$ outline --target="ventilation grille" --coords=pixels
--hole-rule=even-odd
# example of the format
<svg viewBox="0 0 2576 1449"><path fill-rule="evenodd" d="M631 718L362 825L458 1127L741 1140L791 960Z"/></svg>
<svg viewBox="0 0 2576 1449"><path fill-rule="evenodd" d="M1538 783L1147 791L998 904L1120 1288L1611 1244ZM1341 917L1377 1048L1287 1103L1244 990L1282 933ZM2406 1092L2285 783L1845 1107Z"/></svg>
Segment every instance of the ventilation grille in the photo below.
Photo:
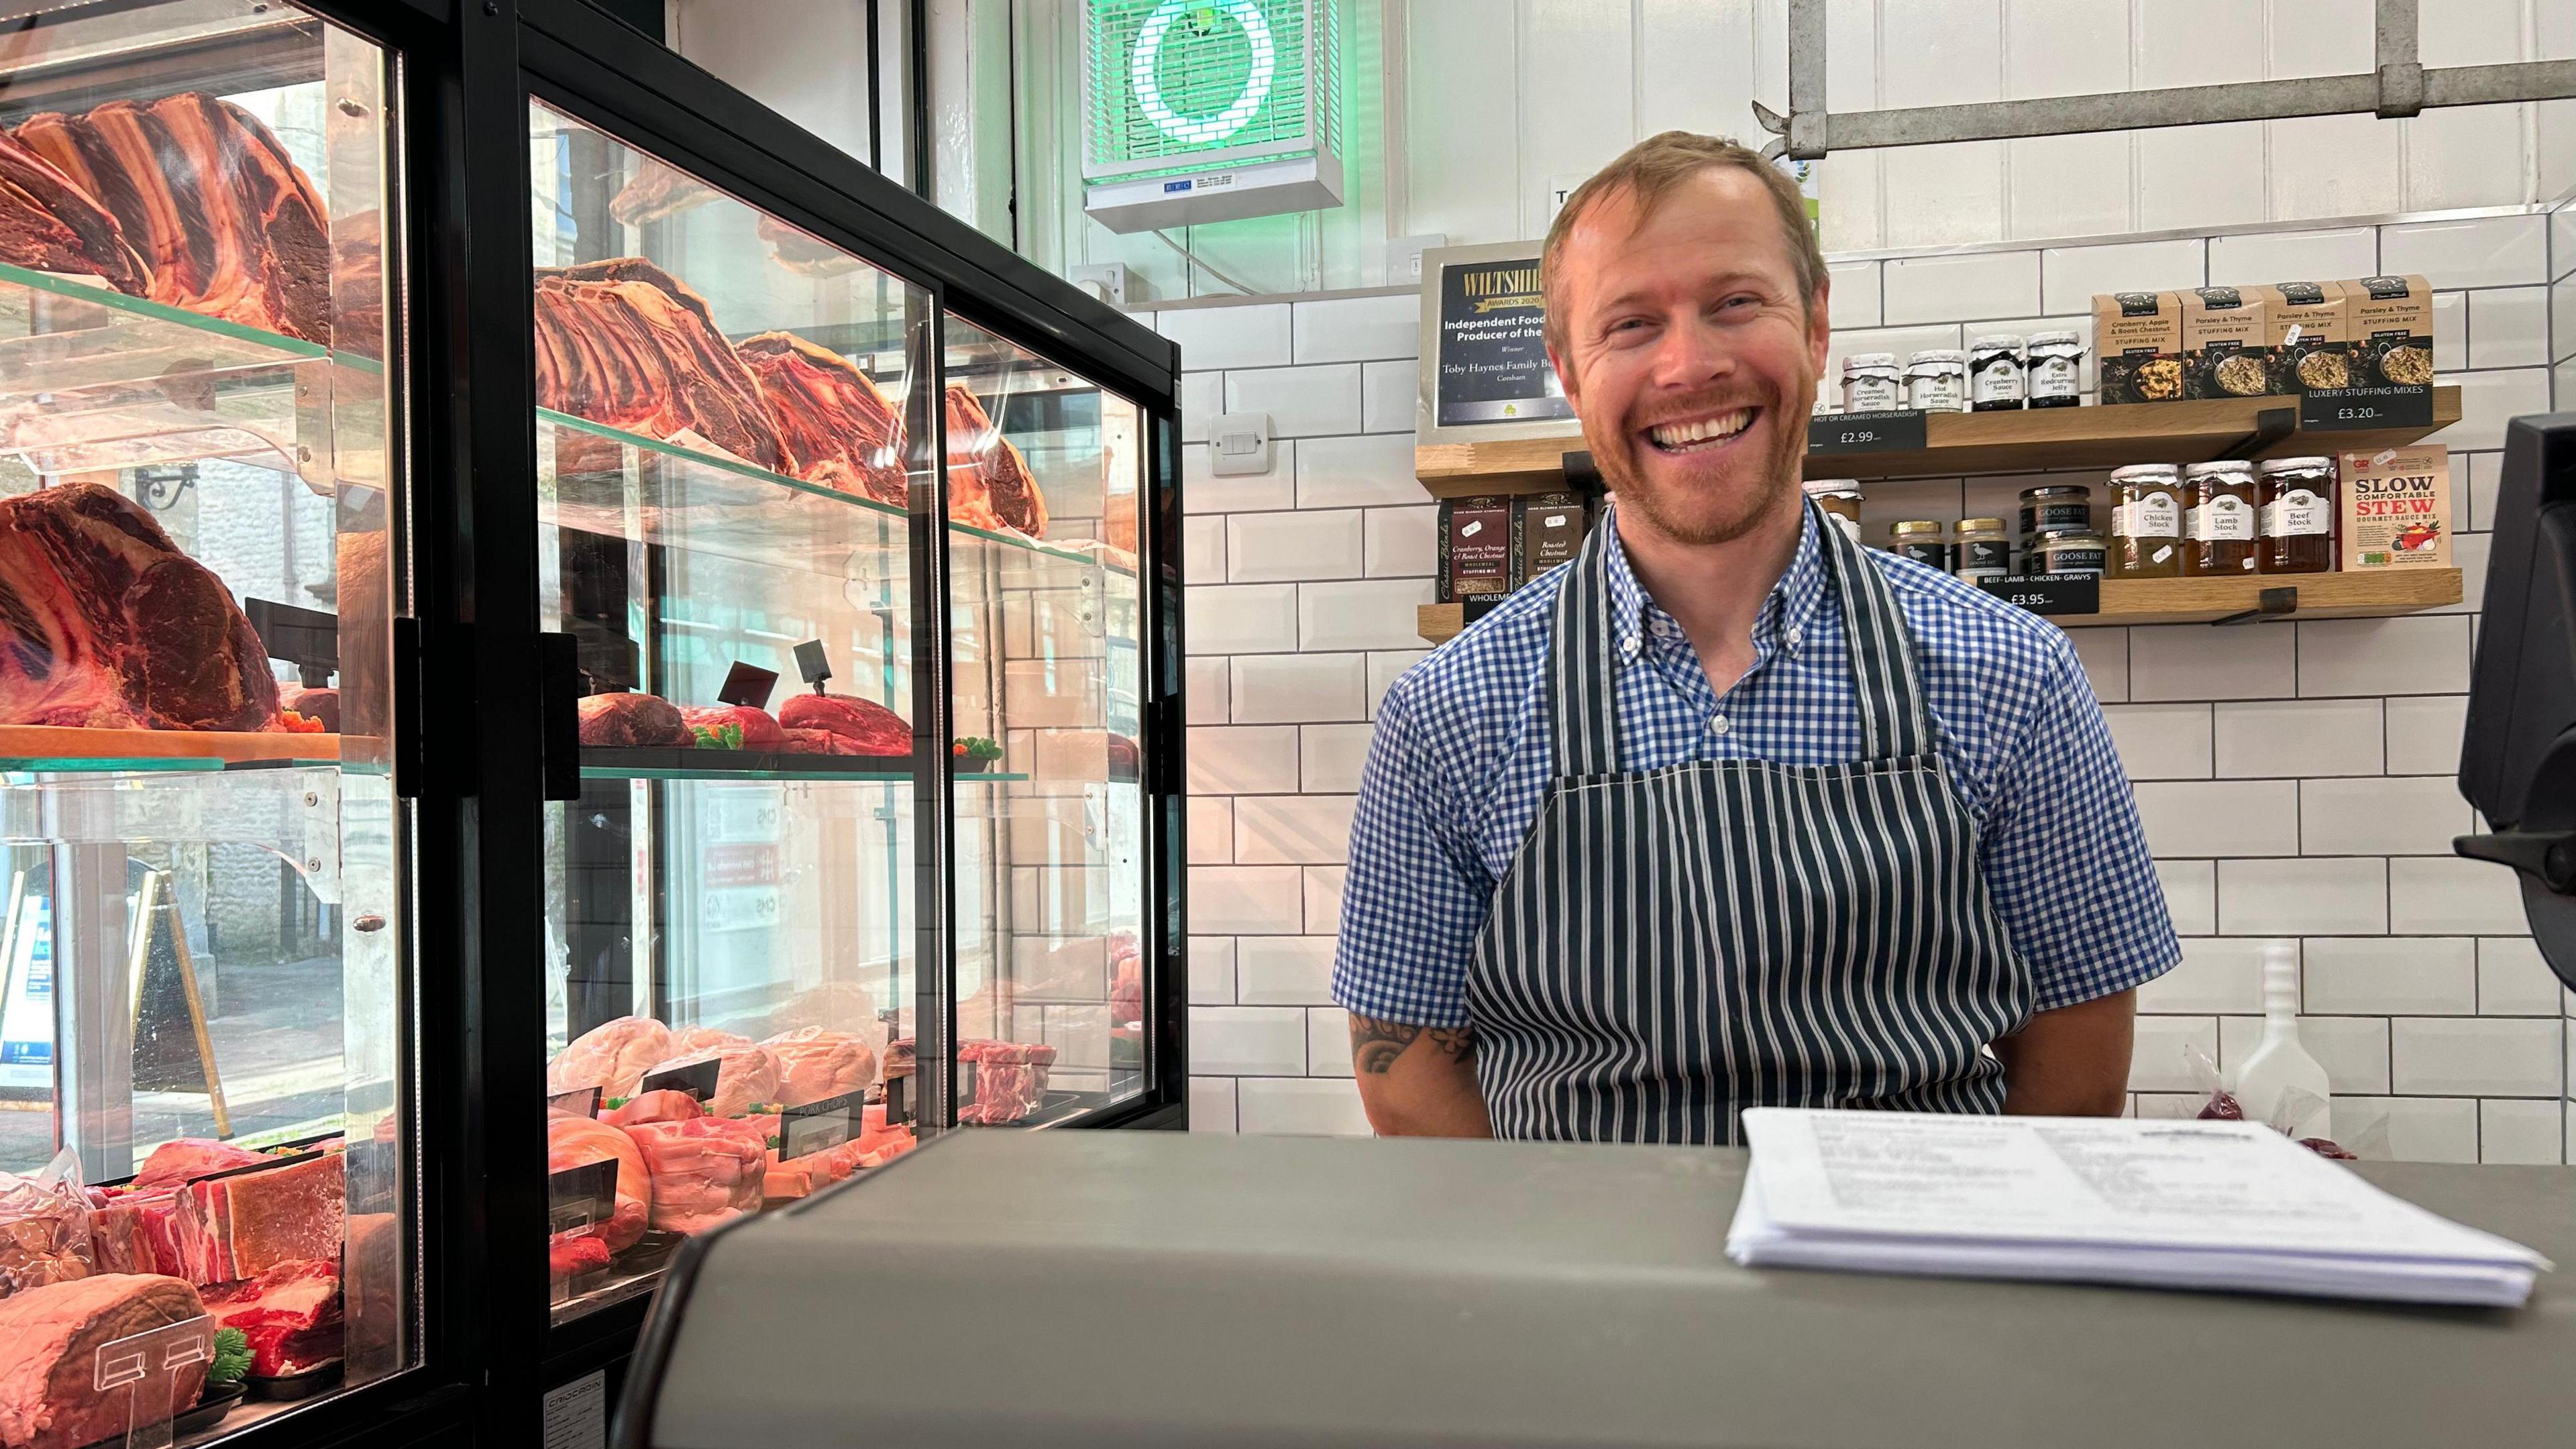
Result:
<svg viewBox="0 0 2576 1449"><path fill-rule="evenodd" d="M1331 0L1089 0L1084 51L1087 99L1085 173L1100 176L1199 166L1248 153L1275 155L1326 147L1337 151L1338 121L1332 101L1338 52Z"/></svg>

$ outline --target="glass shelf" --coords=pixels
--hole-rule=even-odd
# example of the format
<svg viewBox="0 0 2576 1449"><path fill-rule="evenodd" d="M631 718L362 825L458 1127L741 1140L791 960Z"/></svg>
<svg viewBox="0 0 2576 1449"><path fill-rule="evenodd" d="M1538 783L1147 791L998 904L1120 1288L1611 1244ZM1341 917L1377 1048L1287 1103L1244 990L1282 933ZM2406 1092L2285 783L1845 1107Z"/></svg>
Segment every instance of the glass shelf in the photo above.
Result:
<svg viewBox="0 0 2576 1449"><path fill-rule="evenodd" d="M584 748L581 772L584 779L799 781L910 784L915 778L912 760L885 756L836 756L773 751L593 746ZM1030 775L1009 773L960 773L953 778L962 783L1003 783L1028 781Z"/></svg>
<svg viewBox="0 0 2576 1449"><path fill-rule="evenodd" d="M200 772L338 767L342 758L342 736L331 734L195 731L0 725L0 771L52 773ZM369 747L351 753L377 753Z"/></svg>
<svg viewBox="0 0 2576 1449"><path fill-rule="evenodd" d="M549 525L722 556L767 567L798 566L818 573L848 573L853 554L904 554L906 511L877 500L774 473L737 459L685 447L542 408L537 410L541 520ZM951 536L1004 546L1042 566L1065 564L1133 577L1133 567L1108 555L951 522Z"/></svg>

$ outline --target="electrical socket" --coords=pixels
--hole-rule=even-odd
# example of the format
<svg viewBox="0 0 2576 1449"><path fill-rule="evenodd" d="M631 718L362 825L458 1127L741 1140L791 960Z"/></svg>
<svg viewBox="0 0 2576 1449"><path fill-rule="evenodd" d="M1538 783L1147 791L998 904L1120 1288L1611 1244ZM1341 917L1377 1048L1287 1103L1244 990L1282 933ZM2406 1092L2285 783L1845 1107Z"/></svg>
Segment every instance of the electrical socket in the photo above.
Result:
<svg viewBox="0 0 2576 1449"><path fill-rule="evenodd" d="M1135 290L1129 269L1122 261L1100 264L1076 265L1068 270L1068 280L1078 287L1113 306L1124 307L1141 300L1140 288Z"/></svg>
<svg viewBox="0 0 2576 1449"><path fill-rule="evenodd" d="M1392 286L1418 285L1422 279L1422 254L1425 250L1444 247L1449 244L1445 233L1428 233L1392 239L1387 243L1386 262L1386 284Z"/></svg>

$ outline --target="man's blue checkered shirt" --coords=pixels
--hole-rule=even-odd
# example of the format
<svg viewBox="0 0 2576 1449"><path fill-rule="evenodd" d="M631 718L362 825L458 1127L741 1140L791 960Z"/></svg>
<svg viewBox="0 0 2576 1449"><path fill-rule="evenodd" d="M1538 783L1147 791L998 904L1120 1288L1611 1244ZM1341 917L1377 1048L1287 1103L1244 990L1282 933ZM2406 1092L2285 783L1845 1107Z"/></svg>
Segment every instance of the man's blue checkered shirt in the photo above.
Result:
<svg viewBox="0 0 2576 1449"><path fill-rule="evenodd" d="M2114 745L2072 646L2055 626L1929 567L1874 551L1910 628L1943 763L1980 827L1983 883L2034 983L2036 1009L2050 1010L2136 986L2169 970L2181 955ZM1399 678L1382 701L1356 807L1332 996L1348 1010L1379 1019L1445 1027L1466 1024L1465 983L1470 954L1498 886L1540 809L1552 765L1544 687L1561 568L1532 582ZM1756 618L1753 668L1719 698L1677 622L1645 595L1614 539L1607 555L1620 665L1617 702L1622 769L1645 772L1697 760L1754 758L1803 767L1857 760L1861 728L1840 610L1832 605L1811 506L1796 557Z"/></svg>

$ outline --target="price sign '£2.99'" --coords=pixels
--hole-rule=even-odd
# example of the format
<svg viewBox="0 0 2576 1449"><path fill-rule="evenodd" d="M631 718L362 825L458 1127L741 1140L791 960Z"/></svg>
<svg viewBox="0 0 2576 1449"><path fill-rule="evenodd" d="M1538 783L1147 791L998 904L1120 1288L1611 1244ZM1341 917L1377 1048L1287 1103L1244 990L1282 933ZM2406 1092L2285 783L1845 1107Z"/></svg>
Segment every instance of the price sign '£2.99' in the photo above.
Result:
<svg viewBox="0 0 2576 1449"><path fill-rule="evenodd" d="M1925 413L1918 410L1818 415L1810 420L1808 452L1812 454L1840 454L1889 451L1919 451L1926 447Z"/></svg>

